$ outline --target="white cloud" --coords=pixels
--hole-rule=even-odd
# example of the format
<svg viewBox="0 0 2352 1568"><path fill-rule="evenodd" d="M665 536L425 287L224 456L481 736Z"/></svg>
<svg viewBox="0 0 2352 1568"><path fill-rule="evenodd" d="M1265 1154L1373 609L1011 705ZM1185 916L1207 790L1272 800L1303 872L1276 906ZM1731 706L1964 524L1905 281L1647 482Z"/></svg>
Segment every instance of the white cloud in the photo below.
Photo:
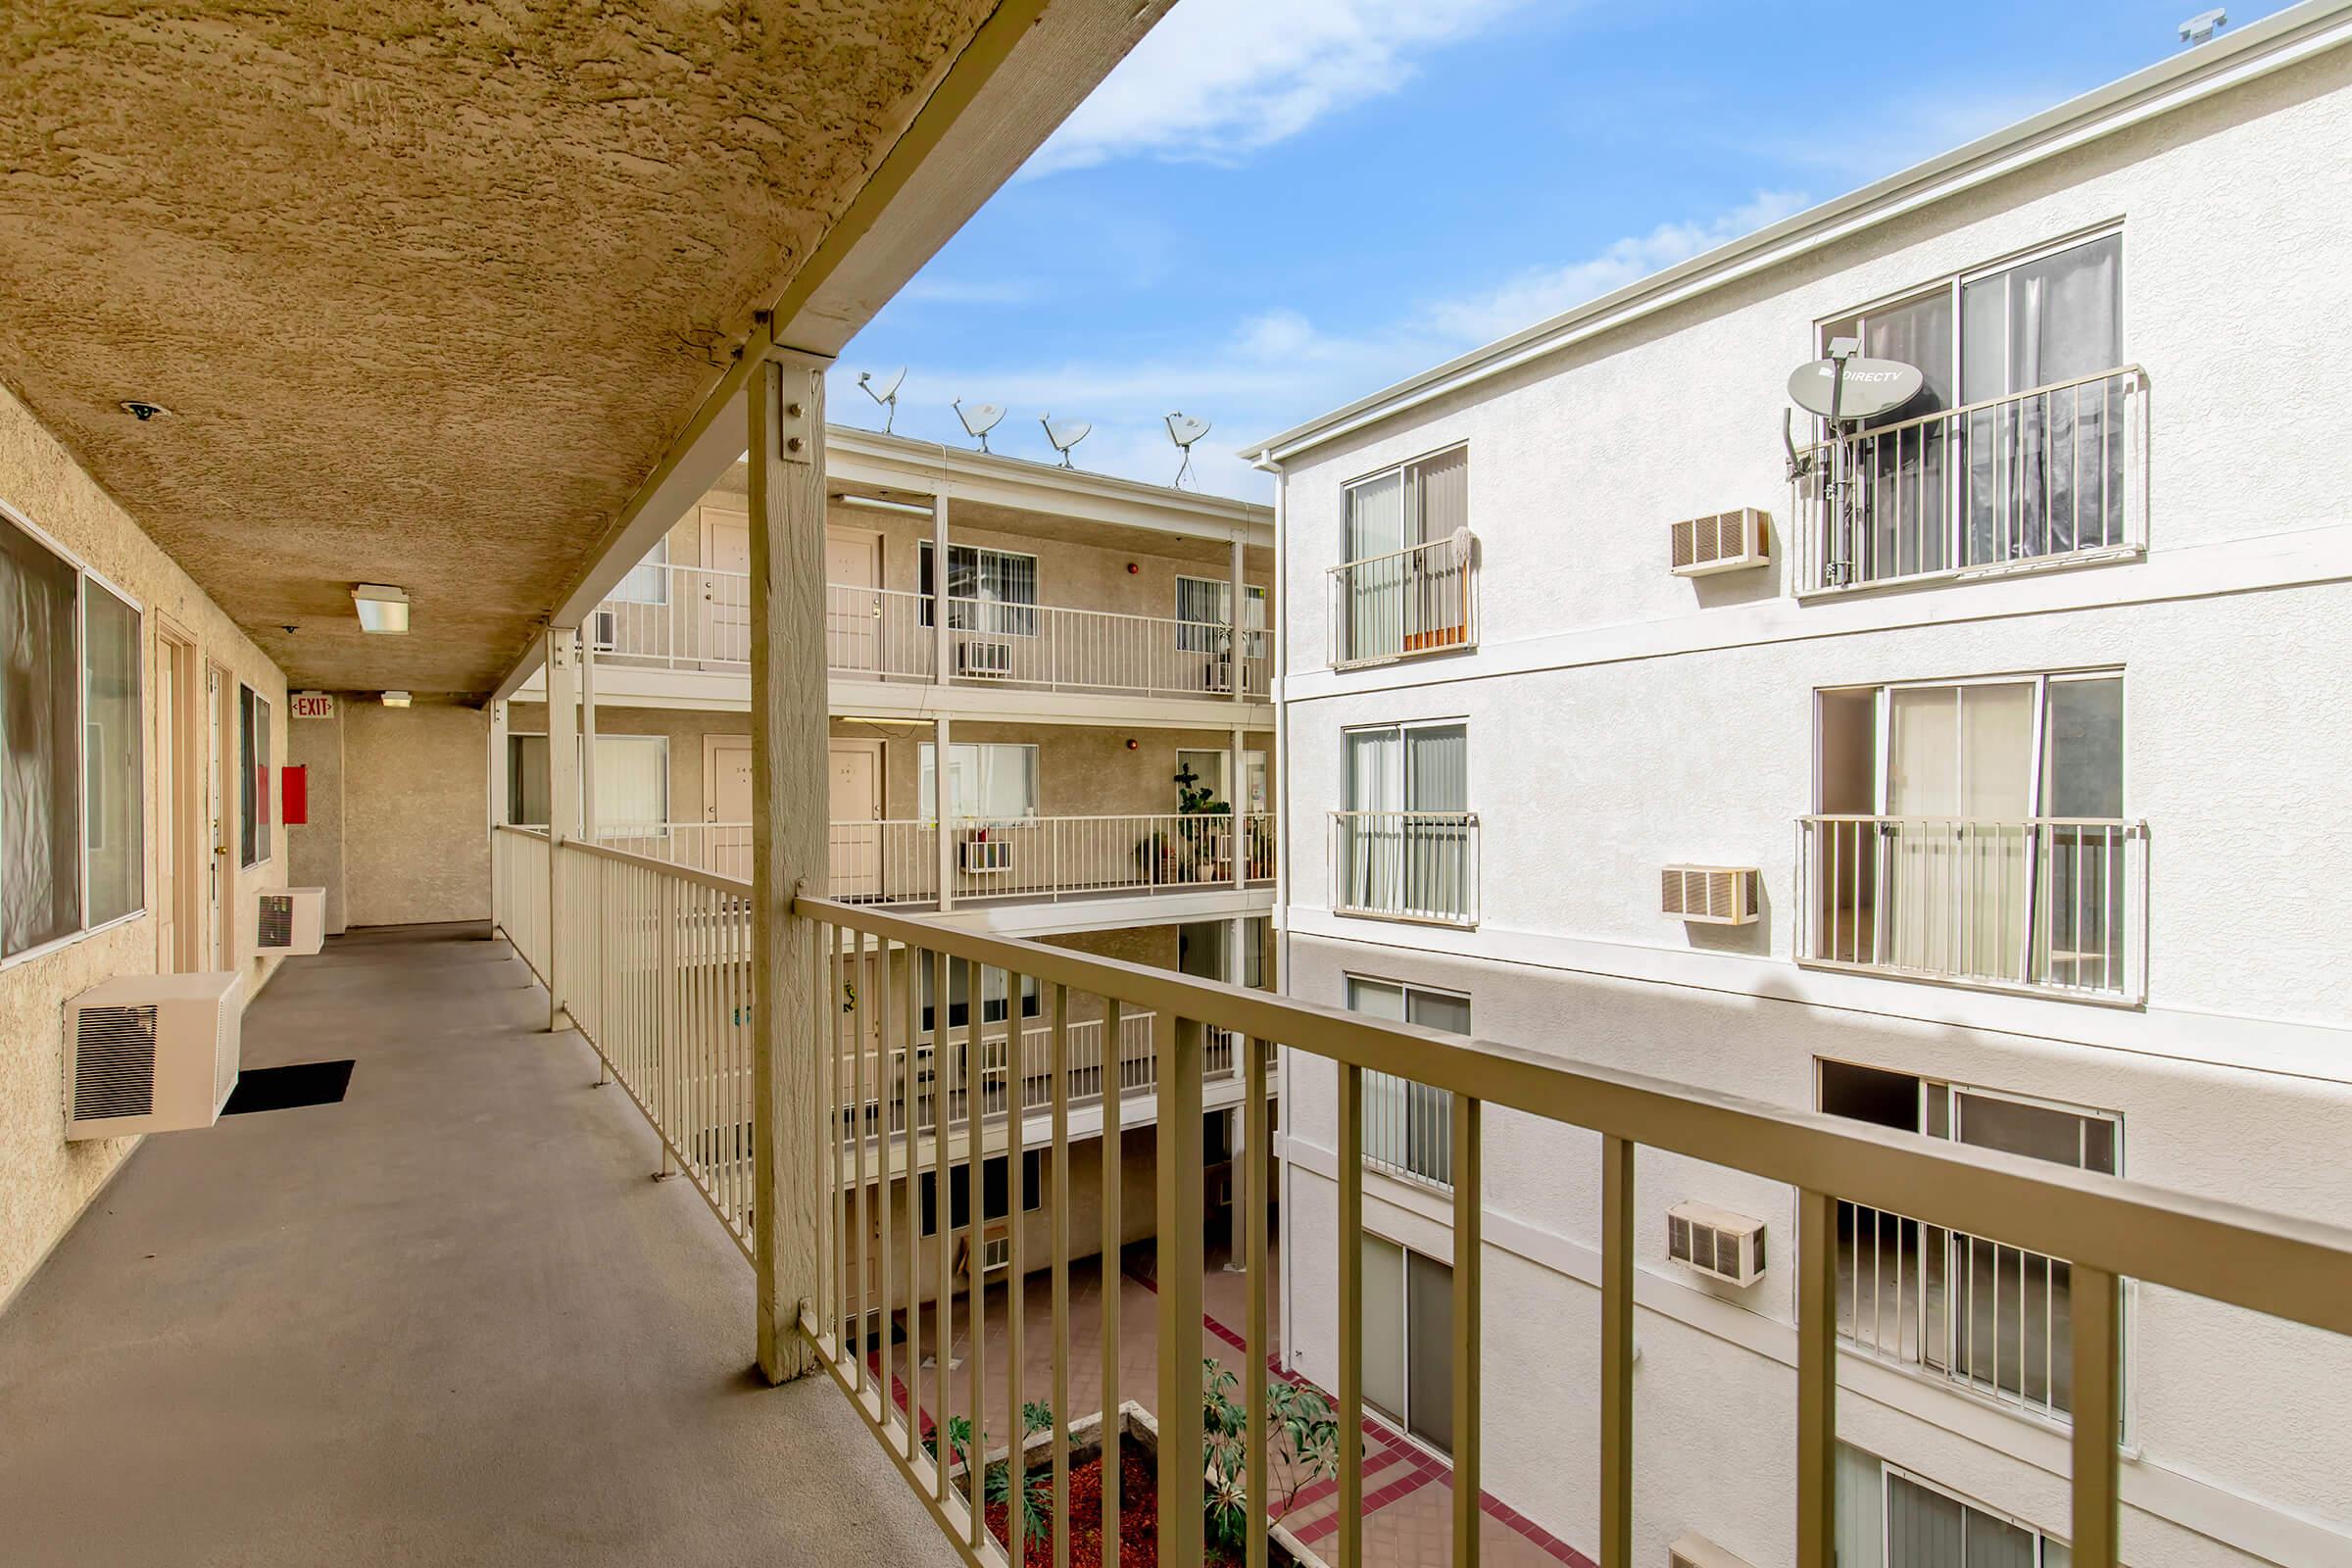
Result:
<svg viewBox="0 0 2352 1568"><path fill-rule="evenodd" d="M894 302L956 305L989 305L1025 303L1037 298L1037 289L1027 282L918 277L902 289Z"/></svg>
<svg viewBox="0 0 2352 1568"><path fill-rule="evenodd" d="M1411 77L1419 51L1477 33L1523 0L1180 0L1033 157L1024 172L1031 175L1142 154L1166 160L1225 162L1293 136L1332 112L1394 91Z"/></svg>

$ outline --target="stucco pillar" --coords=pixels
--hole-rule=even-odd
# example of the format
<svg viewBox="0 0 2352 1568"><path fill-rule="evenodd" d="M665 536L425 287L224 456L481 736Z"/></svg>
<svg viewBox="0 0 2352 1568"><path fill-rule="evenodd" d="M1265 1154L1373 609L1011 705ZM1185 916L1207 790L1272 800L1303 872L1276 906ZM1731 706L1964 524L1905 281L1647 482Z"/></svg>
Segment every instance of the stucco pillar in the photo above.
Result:
<svg viewBox="0 0 2352 1568"><path fill-rule="evenodd" d="M1238 725L1230 731L1228 773L1228 796L1233 884L1237 890L1243 888L1247 880L1248 844L1246 748L1246 732Z"/></svg>
<svg viewBox="0 0 2352 1568"><path fill-rule="evenodd" d="M816 921L792 913L796 895L828 893L824 545L823 371L826 362L808 355L756 366L746 385L750 497L753 769L753 931L756 1165L754 1205L759 1366L771 1384L799 1378L816 1365L800 1328L801 1313L822 1301L823 1160L831 1148L819 1073L832 993Z"/></svg>
<svg viewBox="0 0 2352 1568"><path fill-rule="evenodd" d="M579 667L581 743L581 838L591 843L597 842L601 820L596 793L597 715L595 685L595 655L593 629L581 635Z"/></svg>
<svg viewBox="0 0 2352 1568"><path fill-rule="evenodd" d="M489 779L488 823L492 830L511 820L509 807L510 780L509 762L510 706L505 700L490 704L488 775Z"/></svg>
<svg viewBox="0 0 2352 1568"><path fill-rule="evenodd" d="M568 973L565 951L569 922L564 892L562 845L579 836L580 781L577 725L577 628L549 627L546 658L549 800L549 980L551 1032L571 1026L564 1010L572 976Z"/></svg>
<svg viewBox="0 0 2352 1568"><path fill-rule="evenodd" d="M932 798L928 803L935 825L937 864L938 906L943 913L954 906L955 846L951 825L952 789L950 778L951 720L942 714L934 719L934 766Z"/></svg>

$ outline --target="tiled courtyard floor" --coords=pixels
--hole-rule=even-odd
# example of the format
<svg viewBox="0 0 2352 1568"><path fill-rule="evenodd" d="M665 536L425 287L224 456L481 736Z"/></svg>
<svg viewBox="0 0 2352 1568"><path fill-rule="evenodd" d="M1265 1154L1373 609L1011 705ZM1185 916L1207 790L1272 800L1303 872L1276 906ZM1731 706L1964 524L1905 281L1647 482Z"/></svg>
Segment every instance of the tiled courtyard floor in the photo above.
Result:
<svg viewBox="0 0 2352 1568"><path fill-rule="evenodd" d="M1437 1568L1451 1561L1451 1471L1446 1460L1370 1416L1364 1423L1364 1568ZM1103 1286L1099 1258L1088 1258L1069 1267L1069 1413L1083 1415L1101 1408ZM1118 1276L1118 1399L1157 1407L1156 1294L1150 1281L1131 1271ZM1562 1562L1592 1568L1591 1561L1489 1494L1483 1497L1482 1559L1497 1568L1554 1568ZM1225 1267L1228 1252L1212 1242L1205 1268L1200 1354L1213 1356L1240 1376L1246 1364L1247 1280ZM1001 1284L986 1293L983 1430L987 1448L1003 1448L1008 1438L1006 1368L1008 1288ZM1051 1399L1053 1328L1051 1276L1040 1272L1025 1282L1022 1391L1024 1401ZM1311 1550L1329 1556L1337 1551L1337 1478L1325 1478L1301 1486L1281 1521ZM969 1315L956 1308L955 1356L948 1377L948 1409L970 1416L972 1363ZM935 1316L927 1307L921 1314L921 1407L927 1424L940 1405L931 1349L936 1344ZM1269 1366L1280 1367L1278 1264L1269 1267ZM905 1406L907 1348L903 1336L892 1348L893 1391ZM1278 1499L1289 1489L1279 1470L1273 1488ZM1129 1269L1148 1266L1148 1251L1142 1262L1131 1249Z"/></svg>

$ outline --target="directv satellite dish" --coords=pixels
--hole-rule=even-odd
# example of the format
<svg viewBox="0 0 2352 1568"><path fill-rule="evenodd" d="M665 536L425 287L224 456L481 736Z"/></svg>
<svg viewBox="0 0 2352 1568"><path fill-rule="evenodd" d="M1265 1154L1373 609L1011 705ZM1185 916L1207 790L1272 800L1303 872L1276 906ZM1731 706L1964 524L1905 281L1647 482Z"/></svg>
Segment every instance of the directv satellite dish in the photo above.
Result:
<svg viewBox="0 0 2352 1568"><path fill-rule="evenodd" d="M1899 410L1919 395L1925 381L1921 368L1904 363L1861 357L1857 340L1845 336L1831 341L1827 358L1801 365L1790 375L1787 387L1792 401L1830 423L1829 440L1800 454L1790 431L1788 412L1784 410L1784 438L1790 481L1813 480L1830 521L1823 568L1825 581L1835 587L1852 582L1856 566L1856 541L1868 521L1859 512L1863 487L1861 442L1871 439L1860 422Z"/></svg>
<svg viewBox="0 0 2352 1568"><path fill-rule="evenodd" d="M1191 473L1191 450L1194 443L1206 434L1210 427L1209 421L1178 413L1165 416L1165 423L1171 438L1183 454L1183 460L1174 482L1174 487L1181 488ZM1194 488L1198 489L1197 477Z"/></svg>
<svg viewBox="0 0 2352 1568"><path fill-rule="evenodd" d="M1835 421L1867 419L1900 409L1918 395L1925 382L1920 368L1890 360L1836 356L1801 365L1790 376L1787 386L1792 402L1812 413Z"/></svg>
<svg viewBox="0 0 2352 1568"><path fill-rule="evenodd" d="M977 404L968 409L957 399L952 403L968 434L980 442L980 450L988 453L987 434L1004 416L1005 411L1002 406Z"/></svg>
<svg viewBox="0 0 2352 1568"><path fill-rule="evenodd" d="M898 392L907 372L904 367L877 387L870 372L860 372L857 383L886 411L885 433L892 433Z"/></svg>
<svg viewBox="0 0 2352 1568"><path fill-rule="evenodd" d="M1054 421L1050 414L1041 417L1041 423L1051 442L1061 455L1061 466L1067 468L1074 467L1069 452L1091 432L1091 422L1079 421Z"/></svg>

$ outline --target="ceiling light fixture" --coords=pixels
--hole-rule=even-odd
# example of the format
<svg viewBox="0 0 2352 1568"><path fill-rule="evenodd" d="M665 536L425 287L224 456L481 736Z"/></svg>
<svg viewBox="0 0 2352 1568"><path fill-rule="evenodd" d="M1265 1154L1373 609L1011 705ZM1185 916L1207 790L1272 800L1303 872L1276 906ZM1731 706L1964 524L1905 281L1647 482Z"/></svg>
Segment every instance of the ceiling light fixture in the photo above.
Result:
<svg viewBox="0 0 2352 1568"><path fill-rule="evenodd" d="M850 494L836 494L833 499L847 506L917 515L928 517L933 514L933 508L927 505L903 502L883 498Z"/></svg>
<svg viewBox="0 0 2352 1568"><path fill-rule="evenodd" d="M378 584L359 584L352 589L352 596L364 632L396 635L406 634L410 628L410 603L405 591L398 587Z"/></svg>
<svg viewBox="0 0 2352 1568"><path fill-rule="evenodd" d="M159 404L139 399L127 399L122 401L120 406L141 422L146 422L159 416L169 416L172 412Z"/></svg>
<svg viewBox="0 0 2352 1568"><path fill-rule="evenodd" d="M406 709L412 706L412 694L404 690L389 690L381 693L381 704L387 708Z"/></svg>

